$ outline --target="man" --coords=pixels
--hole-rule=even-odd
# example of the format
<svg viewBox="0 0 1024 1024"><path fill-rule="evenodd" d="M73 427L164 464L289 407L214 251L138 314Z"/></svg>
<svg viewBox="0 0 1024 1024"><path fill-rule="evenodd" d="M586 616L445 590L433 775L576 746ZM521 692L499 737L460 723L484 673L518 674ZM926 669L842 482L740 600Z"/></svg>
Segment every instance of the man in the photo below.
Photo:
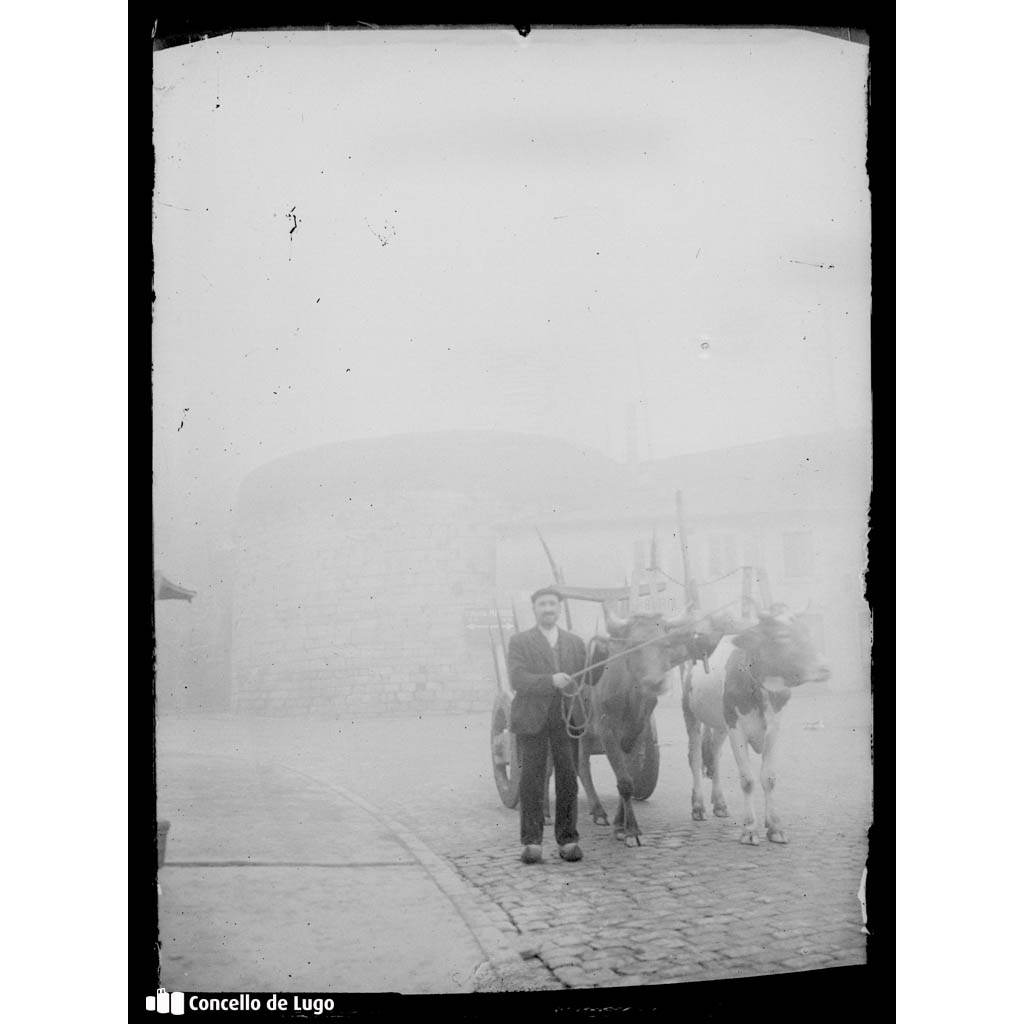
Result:
<svg viewBox="0 0 1024 1024"><path fill-rule="evenodd" d="M512 636L509 645L509 674L514 696L511 707L510 728L516 734L521 758L520 794L521 858L526 864L542 861L543 804L549 749L553 760L556 792L554 830L561 858L570 862L582 859L577 828L577 792L578 742L568 735L563 717L563 706L569 707L565 689L572 693L582 680L570 678L585 667L585 646L580 638L558 627L562 598L554 588L542 588L531 596L536 623L534 628Z"/></svg>

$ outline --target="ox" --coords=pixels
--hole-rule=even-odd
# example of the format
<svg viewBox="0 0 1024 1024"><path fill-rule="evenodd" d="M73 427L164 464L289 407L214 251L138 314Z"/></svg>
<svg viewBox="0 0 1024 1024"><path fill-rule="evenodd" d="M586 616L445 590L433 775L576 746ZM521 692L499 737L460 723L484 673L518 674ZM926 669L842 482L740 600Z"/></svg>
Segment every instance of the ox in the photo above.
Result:
<svg viewBox="0 0 1024 1024"><path fill-rule="evenodd" d="M755 846L760 841L753 806L754 776L749 753L750 746L762 757L760 776L765 802L765 824L768 840L777 843L787 843L775 809L774 795L781 712L790 699L792 687L829 678L829 671L814 649L806 623L777 604L770 611L759 613L759 622L733 637L731 647L715 648L701 670L690 660L682 669L683 689L682 707L688 736L690 765L693 776L692 819L704 821L705 809L701 788L701 767L711 779L713 814L722 818L729 814L721 788L720 751L727 735L736 760L746 807L740 841Z"/></svg>
<svg viewBox="0 0 1024 1024"><path fill-rule="evenodd" d="M590 771L589 756L594 753L605 753L615 773L619 800L614 822L615 836L622 840L635 839L638 846L641 833L633 811L634 781L640 768L641 738L647 729L659 696L666 690L666 674L689 655L685 640L690 634L683 628L689 621L687 617L665 618L659 613L635 613L626 621L606 611L609 638L595 647L591 663L610 657L616 658L601 670L595 669L583 690L589 709L587 729L581 740L579 755L579 775L588 799L589 810L596 823L608 824L607 815L596 792Z"/></svg>

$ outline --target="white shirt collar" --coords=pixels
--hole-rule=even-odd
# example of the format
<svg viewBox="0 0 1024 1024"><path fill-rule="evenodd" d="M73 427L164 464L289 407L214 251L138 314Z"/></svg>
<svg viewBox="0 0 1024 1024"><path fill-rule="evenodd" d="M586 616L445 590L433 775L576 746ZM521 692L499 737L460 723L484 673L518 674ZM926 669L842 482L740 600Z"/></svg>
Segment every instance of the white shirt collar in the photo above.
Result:
<svg viewBox="0 0 1024 1024"><path fill-rule="evenodd" d="M537 626L546 638L551 646L555 646L557 643L559 631L557 624L549 630L541 626Z"/></svg>

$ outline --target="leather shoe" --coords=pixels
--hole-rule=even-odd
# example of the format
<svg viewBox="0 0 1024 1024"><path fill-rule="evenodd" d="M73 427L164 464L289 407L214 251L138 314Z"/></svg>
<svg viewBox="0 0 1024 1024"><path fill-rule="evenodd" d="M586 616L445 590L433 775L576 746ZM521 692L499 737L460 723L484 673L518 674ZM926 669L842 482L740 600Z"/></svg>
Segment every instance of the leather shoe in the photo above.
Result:
<svg viewBox="0 0 1024 1024"><path fill-rule="evenodd" d="M571 843L559 847L559 856L564 860L574 862L581 860L584 856L579 845L575 843Z"/></svg>
<svg viewBox="0 0 1024 1024"><path fill-rule="evenodd" d="M528 864L540 863L543 859L541 846L537 845L527 845L523 847L521 858L522 862Z"/></svg>

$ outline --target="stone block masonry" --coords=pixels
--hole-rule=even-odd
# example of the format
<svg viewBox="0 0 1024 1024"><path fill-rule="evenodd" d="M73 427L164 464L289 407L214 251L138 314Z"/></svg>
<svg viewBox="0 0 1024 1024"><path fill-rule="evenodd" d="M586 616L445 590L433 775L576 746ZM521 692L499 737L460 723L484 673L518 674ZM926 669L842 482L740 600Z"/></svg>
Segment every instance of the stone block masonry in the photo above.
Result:
<svg viewBox="0 0 1024 1024"><path fill-rule="evenodd" d="M240 518L232 645L233 708L250 713L343 716L397 713L478 711L490 708L495 687L489 649L470 640L465 623L466 608L488 607L494 596L495 537L491 526L497 511L492 503L451 489L405 492L381 505L367 499L335 501L332 508L310 504Z"/></svg>

